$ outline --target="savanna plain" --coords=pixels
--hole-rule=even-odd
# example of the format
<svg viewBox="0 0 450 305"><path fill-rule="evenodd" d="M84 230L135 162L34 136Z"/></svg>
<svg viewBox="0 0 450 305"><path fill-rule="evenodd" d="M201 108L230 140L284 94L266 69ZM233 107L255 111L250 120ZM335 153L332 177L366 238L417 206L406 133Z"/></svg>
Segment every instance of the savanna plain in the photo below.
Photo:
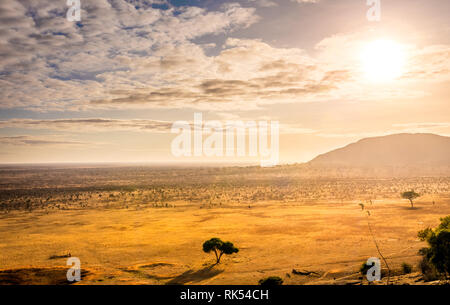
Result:
<svg viewBox="0 0 450 305"><path fill-rule="evenodd" d="M358 284L366 283L360 272L361 265L370 257L380 257L376 244L389 264L391 284L424 283L417 266L421 257L417 252L427 244L416 236L418 231L438 225L440 218L450 214L450 177L361 177L357 175L325 174L295 165L280 166L273 168L245 167L180 167L172 168L143 166L37 165L33 166L3 166L0 170L0 284L66 284L67 257L78 257L81 263L82 279L79 284L257 284L261 278L279 276L285 284ZM238 254L224 255L218 265L213 254L202 251L202 244L213 236L233 243L239 250ZM412 208L409 201L401 198L401 193L412 189L421 195ZM405 276L402 267L405 263L412 266L412 272ZM382 261L382 273L387 274L386 266Z"/></svg>

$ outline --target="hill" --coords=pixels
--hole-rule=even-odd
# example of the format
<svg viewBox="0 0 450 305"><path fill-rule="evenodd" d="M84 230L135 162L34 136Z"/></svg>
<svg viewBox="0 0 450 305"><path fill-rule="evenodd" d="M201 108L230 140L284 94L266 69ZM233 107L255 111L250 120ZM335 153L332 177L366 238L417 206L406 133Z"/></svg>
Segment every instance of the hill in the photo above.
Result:
<svg viewBox="0 0 450 305"><path fill-rule="evenodd" d="M318 156L307 164L314 166L318 165L323 166L356 167L439 167L450 167L450 137L441 136L433 134L396 134L386 136L366 138L343 147Z"/></svg>

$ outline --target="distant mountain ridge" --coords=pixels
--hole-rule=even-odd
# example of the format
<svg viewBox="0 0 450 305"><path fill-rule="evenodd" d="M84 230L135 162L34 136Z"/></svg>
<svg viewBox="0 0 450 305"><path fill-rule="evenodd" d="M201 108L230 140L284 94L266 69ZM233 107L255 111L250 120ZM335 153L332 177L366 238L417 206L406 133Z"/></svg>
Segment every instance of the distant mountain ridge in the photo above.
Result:
<svg viewBox="0 0 450 305"><path fill-rule="evenodd" d="M434 134L425 133L411 134L404 133L385 136L365 138L341 148L320 155L306 164L314 166L365 167L450 167L450 137L442 136Z"/></svg>

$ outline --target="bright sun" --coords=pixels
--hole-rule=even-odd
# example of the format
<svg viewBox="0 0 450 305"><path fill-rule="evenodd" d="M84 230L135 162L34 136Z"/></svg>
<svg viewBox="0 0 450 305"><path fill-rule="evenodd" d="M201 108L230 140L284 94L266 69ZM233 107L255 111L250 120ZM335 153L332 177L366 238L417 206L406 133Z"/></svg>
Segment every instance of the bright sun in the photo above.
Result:
<svg viewBox="0 0 450 305"><path fill-rule="evenodd" d="M378 40L367 44L362 53L362 65L367 78L371 81L378 82L382 82L391 81L401 76L403 72L403 68L405 63L405 53L401 45L389 40Z"/></svg>

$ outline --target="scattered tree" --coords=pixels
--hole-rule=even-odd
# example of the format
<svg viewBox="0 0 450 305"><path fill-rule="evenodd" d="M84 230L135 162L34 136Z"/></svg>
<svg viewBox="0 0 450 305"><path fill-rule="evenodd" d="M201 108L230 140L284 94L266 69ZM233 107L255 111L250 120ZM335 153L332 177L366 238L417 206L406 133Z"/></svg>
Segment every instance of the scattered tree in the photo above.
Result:
<svg viewBox="0 0 450 305"><path fill-rule="evenodd" d="M223 254L232 255L230 254L236 253L240 250L234 246L233 243L229 242L224 242L220 239L218 238L211 238L211 239L203 243L203 251L209 254L212 250L213 251L216 257L216 264L220 263L220 260Z"/></svg>
<svg viewBox="0 0 450 305"><path fill-rule="evenodd" d="M421 196L417 193L412 190L411 191L405 192L401 194L402 198L404 199L408 199L410 201L412 209L414 207L413 204L413 200Z"/></svg>

